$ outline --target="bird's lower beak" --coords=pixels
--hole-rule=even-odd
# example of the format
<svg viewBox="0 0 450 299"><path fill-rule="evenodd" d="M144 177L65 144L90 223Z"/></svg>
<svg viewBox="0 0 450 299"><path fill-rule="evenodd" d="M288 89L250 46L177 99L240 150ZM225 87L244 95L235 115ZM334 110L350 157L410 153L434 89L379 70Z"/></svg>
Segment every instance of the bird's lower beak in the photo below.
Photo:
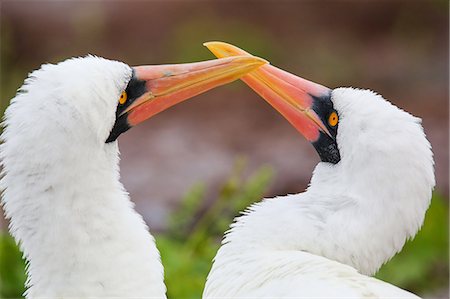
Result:
<svg viewBox="0 0 450 299"><path fill-rule="evenodd" d="M213 88L233 81L238 79L245 74L268 62L260 58L246 55L193 63L167 65L141 66L134 67L134 73L137 79L144 82L146 91L121 113L127 115L128 125L133 126L182 101L190 98L207 91Z"/></svg>
<svg viewBox="0 0 450 299"><path fill-rule="evenodd" d="M316 100L329 95L330 89L318 84L306 80L270 65L265 65L240 78L287 119L306 139L312 142L316 141L319 137L321 131L329 135L329 131L320 118L313 109ZM237 56L235 55L252 55L237 47L223 42L210 42L203 44L218 58Z"/></svg>

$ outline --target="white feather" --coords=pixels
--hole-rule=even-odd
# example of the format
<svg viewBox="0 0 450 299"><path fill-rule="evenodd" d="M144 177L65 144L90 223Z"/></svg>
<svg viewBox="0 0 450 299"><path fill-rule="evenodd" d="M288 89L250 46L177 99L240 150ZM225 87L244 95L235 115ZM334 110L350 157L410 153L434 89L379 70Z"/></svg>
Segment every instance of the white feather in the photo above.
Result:
<svg viewBox="0 0 450 299"><path fill-rule="evenodd" d="M316 166L308 190L300 194L268 199L253 205L233 224L215 258L204 292L204 298L225 297L319 298L328 297L355 298L410 298L416 296L394 286L367 276L375 273L381 266L401 250L406 240L414 236L422 225L435 183L431 147L425 136L419 119L399 109L371 91L348 88L340 88L333 91L332 100L340 116L337 139L342 161L334 165L322 162Z"/></svg>
<svg viewBox="0 0 450 299"><path fill-rule="evenodd" d="M0 157L3 167L3 175L0 187L3 191L2 202L6 215L10 220L10 232L19 244L27 263L26 298L138 297L143 298L165 298L166 289L163 280L163 269L155 242L141 216L134 211L134 206L119 180L119 155L117 142L105 143L115 119L115 112L120 94L125 88L131 76L132 68L122 63L90 56L67 60L56 65L48 64L31 73L5 113L4 121L5 129L1 137Z"/></svg>

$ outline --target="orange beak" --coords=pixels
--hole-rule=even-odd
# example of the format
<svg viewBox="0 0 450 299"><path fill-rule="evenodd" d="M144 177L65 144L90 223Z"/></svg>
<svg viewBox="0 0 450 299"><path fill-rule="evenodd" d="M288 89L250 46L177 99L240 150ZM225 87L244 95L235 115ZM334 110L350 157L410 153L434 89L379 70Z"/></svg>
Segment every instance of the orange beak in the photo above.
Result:
<svg viewBox="0 0 450 299"><path fill-rule="evenodd" d="M144 81L147 92L138 98L125 110L121 113L128 113L128 122L132 127L139 123L174 105L218 86L226 84L236 80L245 74L259 67L267 62L263 59L246 55L248 56L237 56L201 62L181 64L165 65L138 66L133 68L137 79Z"/></svg>
<svg viewBox="0 0 450 299"><path fill-rule="evenodd" d="M181 64L141 66L133 67L133 75L129 82L126 92L127 97L124 103L119 105L116 114L116 121L106 142L110 142L116 140L119 135L134 126L174 105L218 86L226 84L236 80L247 73L253 70L268 62L260 58L247 55L243 56L235 56L221 59L192 63Z"/></svg>
<svg viewBox="0 0 450 299"><path fill-rule="evenodd" d="M267 64L245 75L241 79L280 113L309 141L313 142L318 140L321 131L330 136L331 135L327 127L313 109L314 102L324 96L328 96L332 90L328 88L301 78L278 68ZM221 42L208 42L204 44L217 58L247 55L251 55L243 50L229 44Z"/></svg>

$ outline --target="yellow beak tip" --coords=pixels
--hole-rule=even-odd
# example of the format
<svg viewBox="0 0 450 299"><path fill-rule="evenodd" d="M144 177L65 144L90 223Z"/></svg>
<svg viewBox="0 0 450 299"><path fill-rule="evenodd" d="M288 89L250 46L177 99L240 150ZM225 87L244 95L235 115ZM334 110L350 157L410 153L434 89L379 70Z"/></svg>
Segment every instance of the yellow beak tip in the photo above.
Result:
<svg viewBox="0 0 450 299"><path fill-rule="evenodd" d="M211 47L218 46L222 45L223 46L229 45L223 42L217 41L210 41L208 42L204 42L203 45L204 46L208 48Z"/></svg>
<svg viewBox="0 0 450 299"><path fill-rule="evenodd" d="M270 64L270 62L266 60L256 56L254 56L243 50L233 45L224 42L216 41L209 41L211 42L206 42L202 44L209 49L217 58L221 58L235 56L252 56L261 60L261 64Z"/></svg>

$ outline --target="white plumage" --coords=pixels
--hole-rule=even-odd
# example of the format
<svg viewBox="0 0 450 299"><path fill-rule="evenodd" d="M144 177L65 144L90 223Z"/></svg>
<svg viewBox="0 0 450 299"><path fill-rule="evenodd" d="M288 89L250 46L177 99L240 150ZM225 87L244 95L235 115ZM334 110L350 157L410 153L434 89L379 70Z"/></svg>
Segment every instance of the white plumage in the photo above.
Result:
<svg viewBox="0 0 450 299"><path fill-rule="evenodd" d="M5 129L1 137L0 158L4 167L0 187L3 191L2 203L7 217L11 220L10 229L28 261L27 297L142 297L165 298L163 270L155 243L140 215L136 213L119 179L117 141L104 143L117 120L116 109L118 99L132 77L132 68L124 64L94 57L67 60L57 65L46 65L31 74L5 113ZM373 92L348 88L333 89L331 99L340 119L336 138L341 158L337 164L321 162L316 167L308 190L301 194L268 199L252 206L233 225L216 257L205 288L204 297L295 297L299 298L324 297L415 297L410 293L364 275L371 275L402 248L406 240L414 236L422 224L435 182L431 149L418 119L392 105Z"/></svg>
<svg viewBox="0 0 450 299"><path fill-rule="evenodd" d="M165 298L165 286L163 280L163 269L155 242L141 216L134 211L134 206L119 180L119 154L117 142L104 143L114 123L117 100L131 77L132 69L125 64L94 57L67 60L57 65L46 65L31 74L5 113L5 127L0 150L4 175L0 182L3 190L3 205L7 217L11 220L10 229L29 263L26 297L88 297L109 296Z"/></svg>
<svg viewBox="0 0 450 299"><path fill-rule="evenodd" d="M421 125L421 120L398 108L371 91L348 88L339 88L332 91L331 99L339 117L339 127L337 131L337 143L341 157L339 163L320 162L315 168L309 187L304 193L268 199L253 205L233 223L216 256L204 290L204 298L262 298L416 298L416 296L389 284L367 276L372 275L386 262L401 250L406 240L413 237L422 225L435 183L432 152Z"/></svg>

